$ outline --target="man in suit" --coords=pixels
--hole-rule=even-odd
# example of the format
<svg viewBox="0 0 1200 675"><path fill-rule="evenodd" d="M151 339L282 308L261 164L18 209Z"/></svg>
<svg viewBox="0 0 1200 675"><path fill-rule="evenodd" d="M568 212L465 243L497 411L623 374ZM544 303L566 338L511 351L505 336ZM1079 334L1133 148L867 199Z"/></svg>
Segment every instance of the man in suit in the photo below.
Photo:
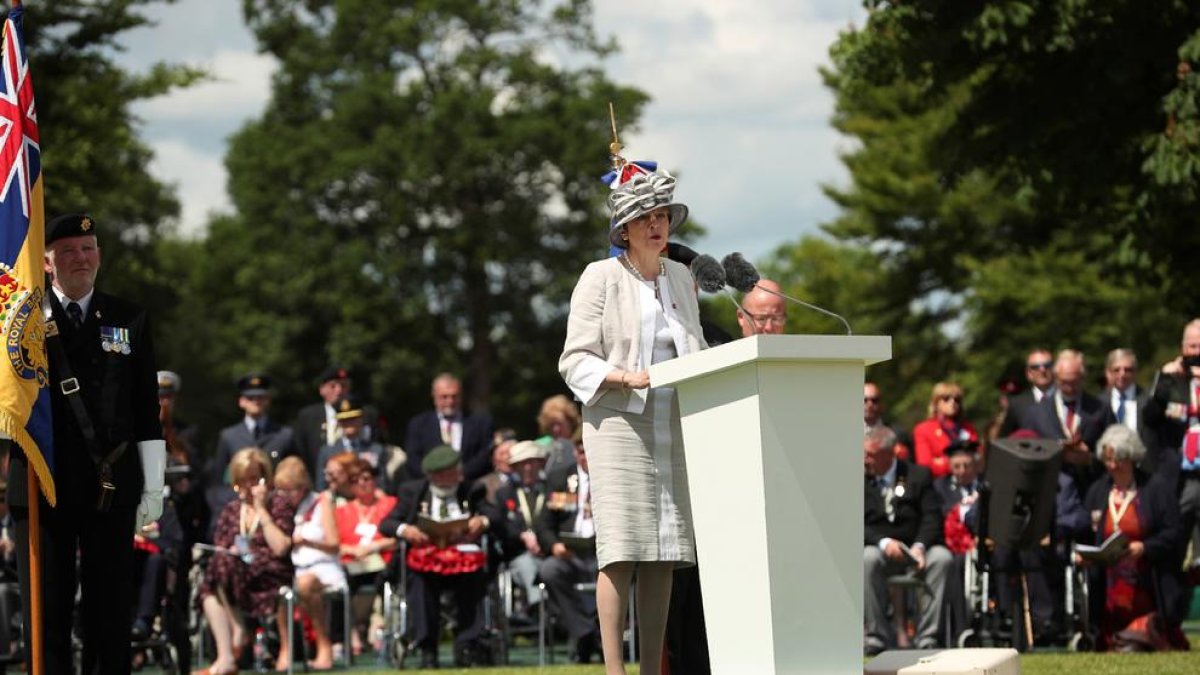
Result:
<svg viewBox="0 0 1200 675"><path fill-rule="evenodd" d="M39 507L44 671L47 675L73 674L72 623L77 579L80 583L84 673L130 673L131 599L134 591L132 534L161 516L166 452L159 421L155 359L147 316L141 307L94 289L100 261L95 221L84 215L63 215L51 221L46 230L45 268L53 282L45 301L55 328L47 327L57 506L52 509L26 481L27 459L15 443L12 447L7 497L13 518L18 551L28 551L30 509ZM25 634L31 633L29 556L18 555Z"/></svg>
<svg viewBox="0 0 1200 675"><path fill-rule="evenodd" d="M896 434L897 440L896 452L898 457L906 461L911 458L911 439L907 438L907 433L886 423L883 418L884 404L880 387L875 382L867 381L864 385L864 433L878 427L886 427L890 429Z"/></svg>
<svg viewBox="0 0 1200 675"><path fill-rule="evenodd" d="M340 431L333 443L322 448L318 454L317 466L324 467L334 455L344 452L349 452L369 463L374 470L378 486L390 495L395 495L401 482L407 478L407 471L403 468L407 458L403 450L374 440L367 434L365 421L366 407L356 394L352 393L334 402L335 419ZM316 477L316 488L323 491L327 486L324 470Z"/></svg>
<svg viewBox="0 0 1200 675"><path fill-rule="evenodd" d="M1055 390L1033 406L1024 409L1020 419L1020 428L1032 430L1041 438L1063 440L1063 471L1070 476L1081 493L1085 493L1088 486L1103 473L1103 467L1094 455L1095 443L1108 425L1111 413L1100 400L1083 391L1086 371L1083 354L1070 348L1060 352L1054 363Z"/></svg>
<svg viewBox="0 0 1200 675"><path fill-rule="evenodd" d="M1143 422L1154 431L1159 449L1160 472L1172 484L1178 484L1181 520L1186 536L1191 538L1191 559L1185 563L1190 568L1200 567L1200 317L1187 323L1183 332L1180 356L1164 364L1156 378L1152 395L1143 408Z"/></svg>
<svg viewBox="0 0 1200 675"><path fill-rule="evenodd" d="M321 448L335 444L340 437L341 429L336 414L335 403L352 393L352 378L348 369L339 365L330 365L323 370L319 379L318 391L322 400L304 407L298 413L292 424L297 454L304 460L311 475L319 476L323 465L317 458ZM380 434L377 409L367 405L363 410L361 437L372 442L384 440Z"/></svg>
<svg viewBox="0 0 1200 675"><path fill-rule="evenodd" d="M741 305L745 311L738 310L737 315L740 328L744 337L760 334L784 334L787 322L787 308L783 298L763 290L765 288L778 292L781 290L778 283L767 279L760 279L757 285L743 297Z"/></svg>
<svg viewBox="0 0 1200 675"><path fill-rule="evenodd" d="M600 639L595 605L575 589L576 584L596 581L598 570L595 548L578 547L573 550L564 543L563 534L569 533L579 540L591 539L594 545L595 529L591 511L591 488L586 455L580 442L575 448L576 465L562 465L547 477L548 500L536 523L536 533L542 549L549 554L541 563L539 573L549 592L549 599L575 647L571 659L577 663L589 663L594 655L600 653ZM672 672L692 673L696 670L672 668Z"/></svg>
<svg viewBox="0 0 1200 675"><path fill-rule="evenodd" d="M419 478L422 459L434 446L447 445L460 453L463 465L464 476L467 481L475 481L491 471L491 453L493 426L490 416L482 413L464 414L462 407L462 388L460 380L452 374L442 372L433 379L431 391L434 409L414 416L407 425L404 447L409 457L407 464L410 476L415 479Z"/></svg>
<svg viewBox="0 0 1200 675"><path fill-rule="evenodd" d="M226 474L229 463L236 452L247 447L257 447L265 451L274 465L294 451L293 431L290 427L278 424L268 416L271 405L271 377L261 373L249 373L236 381L239 394L237 403L244 415L241 420L223 429L220 433L215 454L208 468L206 492L210 513L219 514L222 508L236 497Z"/></svg>
<svg viewBox="0 0 1200 675"><path fill-rule="evenodd" d="M497 509L486 501L484 487L464 480L461 455L450 446L435 446L422 458L421 466L427 477L401 485L394 510L381 522L380 531L407 542L408 550L404 563L409 569L408 599L413 612L413 646L420 650L422 668L438 668L437 647L440 631L440 597L443 590L453 592L456 609L455 661L458 666L486 663L489 659L480 645L484 623L482 604L490 577L486 565L486 556L479 544L481 535L508 536L503 519ZM459 539L436 543L417 525L421 516L436 520L468 519L465 533Z"/></svg>
<svg viewBox="0 0 1200 675"><path fill-rule="evenodd" d="M1054 389L1054 377L1053 372L1054 358L1050 351L1039 347L1031 350L1027 356L1025 368L1025 374L1029 388L1015 395L1007 397L1007 406L1004 419L992 440L998 437L1006 437L1021 427L1021 417L1028 408L1040 402L1048 394Z"/></svg>
<svg viewBox="0 0 1200 675"><path fill-rule="evenodd" d="M1143 422L1141 410L1151 394L1136 384L1138 369L1138 358L1132 349L1118 348L1109 352L1106 358L1105 367L1106 387L1098 398L1110 408L1109 422L1124 425L1137 434L1147 449L1147 453L1140 466L1145 472L1154 474L1160 466L1159 456L1162 451L1158 444L1156 434Z"/></svg>
<svg viewBox="0 0 1200 675"><path fill-rule="evenodd" d="M894 453L895 435L888 428L877 428L866 434L864 441L864 602L865 630L864 653L874 655L897 644L896 630L886 616L889 597L886 580L889 576L911 572L923 579L930 596L922 608L917 629L916 644L917 648L935 648L939 647L938 630L942 620L947 574L952 564L952 555L942 544L942 514L940 500L933 486L930 471L924 467L897 460Z"/></svg>
<svg viewBox="0 0 1200 675"><path fill-rule="evenodd" d="M503 544L505 558L515 583L523 588L529 611L524 618L532 616L532 608L542 600L537 581L539 563L549 551L542 547L534 529L536 523L546 504L547 491L544 470L547 463L549 449L547 444L527 440L519 442L512 446L509 459L511 469L517 477L517 482L498 489L496 500L506 518L508 530L516 535Z"/></svg>

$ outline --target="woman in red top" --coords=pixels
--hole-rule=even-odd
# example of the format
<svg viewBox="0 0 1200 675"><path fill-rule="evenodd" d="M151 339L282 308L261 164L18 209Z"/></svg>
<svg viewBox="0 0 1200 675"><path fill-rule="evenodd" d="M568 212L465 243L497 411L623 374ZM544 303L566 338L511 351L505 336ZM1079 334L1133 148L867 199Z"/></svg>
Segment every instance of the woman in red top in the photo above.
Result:
<svg viewBox="0 0 1200 675"><path fill-rule="evenodd" d="M938 382L933 388L928 410L929 418L917 424L913 430L913 440L916 463L930 469L935 479L950 473L949 463L945 453L946 448L955 440L978 441L978 433L971 423L963 418L962 407L963 390L959 385L951 382Z"/></svg>
<svg viewBox="0 0 1200 675"><path fill-rule="evenodd" d="M358 458L348 467L348 484L355 497L337 508L336 519L340 542L341 559L347 569L351 591L354 627L352 635L352 648L355 654L361 653L364 635L374 599L373 595L364 596L356 591L365 586L377 586L381 581L381 576L391 558L397 540L380 532L379 525L395 506L397 498L386 494L376 486L375 469L364 459Z"/></svg>

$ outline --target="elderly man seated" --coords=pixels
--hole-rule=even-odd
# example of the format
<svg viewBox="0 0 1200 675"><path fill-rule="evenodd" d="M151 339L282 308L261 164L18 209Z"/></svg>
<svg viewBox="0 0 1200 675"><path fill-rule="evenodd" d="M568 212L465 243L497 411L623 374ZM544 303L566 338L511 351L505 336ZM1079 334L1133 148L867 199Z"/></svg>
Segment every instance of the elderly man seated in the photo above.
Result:
<svg viewBox="0 0 1200 675"><path fill-rule="evenodd" d="M546 503L546 483L544 470L549 454L549 445L528 440L514 444L511 449L509 463L519 482L498 488L496 502L506 518L507 531L512 535L504 543L504 552L514 583L522 589L527 611L517 613L509 619L528 622L535 606L541 602L541 592L537 583L538 566L548 552L542 548L535 533L535 524Z"/></svg>
<svg viewBox="0 0 1200 675"><path fill-rule="evenodd" d="M884 426L867 432L864 441L865 476L864 481L864 603L865 629L864 652L871 656L897 645L896 632L886 615L889 598L887 580L889 576L910 573L923 581L929 596L921 611L915 642L918 648L938 648L938 629L942 619L946 579L953 558L942 544L942 512L929 469L898 460L895 456L895 434Z"/></svg>
<svg viewBox="0 0 1200 675"><path fill-rule="evenodd" d="M442 590L453 593L456 610L455 645L454 659L457 666L468 666L487 662L491 659L481 643L484 625L483 603L489 579L485 554L480 545L482 535L504 529L502 515L485 500L486 489L481 485L465 482L460 454L451 447L444 445L433 448L422 458L421 467L427 478L405 483L399 490L396 505L379 527L379 532L407 541L408 548L404 563L410 571L408 596L413 615L413 644L420 652L420 667L438 668L437 649L441 626L439 610Z"/></svg>

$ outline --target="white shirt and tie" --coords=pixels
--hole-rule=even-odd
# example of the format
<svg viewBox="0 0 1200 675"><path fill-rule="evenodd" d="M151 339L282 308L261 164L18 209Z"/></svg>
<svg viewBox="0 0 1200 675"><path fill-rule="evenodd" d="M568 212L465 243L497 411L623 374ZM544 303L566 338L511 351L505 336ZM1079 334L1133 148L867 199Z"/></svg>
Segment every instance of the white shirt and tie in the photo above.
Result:
<svg viewBox="0 0 1200 675"><path fill-rule="evenodd" d="M439 412L438 414L439 426L442 442L456 450L461 451L463 427L462 426L462 417L460 413L453 416L446 416Z"/></svg>
<svg viewBox="0 0 1200 675"><path fill-rule="evenodd" d="M1132 385L1123 390L1112 389L1110 404L1115 418L1118 424L1122 424L1137 433L1139 421L1138 417L1139 413L1137 404L1136 387Z"/></svg>

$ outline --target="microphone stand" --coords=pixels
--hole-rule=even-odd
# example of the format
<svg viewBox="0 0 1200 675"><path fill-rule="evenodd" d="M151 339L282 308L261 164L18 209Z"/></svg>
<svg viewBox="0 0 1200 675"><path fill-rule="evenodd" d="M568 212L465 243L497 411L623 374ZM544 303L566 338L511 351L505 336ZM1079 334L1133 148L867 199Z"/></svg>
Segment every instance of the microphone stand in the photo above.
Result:
<svg viewBox="0 0 1200 675"><path fill-rule="evenodd" d="M853 335L850 325L846 319L840 315L833 312L807 302L767 288L760 284L755 284L755 287L760 290L791 301L826 315L837 319L844 325L847 335Z"/></svg>

